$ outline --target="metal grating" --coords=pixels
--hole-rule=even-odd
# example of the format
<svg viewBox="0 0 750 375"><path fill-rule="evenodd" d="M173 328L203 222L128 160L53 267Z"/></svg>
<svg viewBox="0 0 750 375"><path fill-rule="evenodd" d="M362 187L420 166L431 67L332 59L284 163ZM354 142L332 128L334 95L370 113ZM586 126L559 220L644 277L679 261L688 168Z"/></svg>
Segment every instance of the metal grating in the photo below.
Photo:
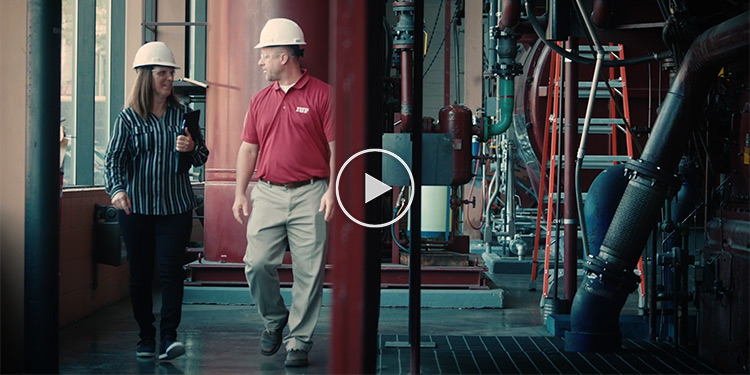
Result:
<svg viewBox="0 0 750 375"><path fill-rule="evenodd" d="M426 374L709 374L717 372L690 354L676 350L666 343L643 340L623 340L623 350L616 353L572 353L564 351L564 339L557 337L499 336L462 336L426 335L421 338L422 342L435 342L436 348L422 348L421 353L421 373ZM380 345L377 372L381 374L404 374L409 372L410 348L385 348L386 341L408 341L407 335L379 335Z"/></svg>

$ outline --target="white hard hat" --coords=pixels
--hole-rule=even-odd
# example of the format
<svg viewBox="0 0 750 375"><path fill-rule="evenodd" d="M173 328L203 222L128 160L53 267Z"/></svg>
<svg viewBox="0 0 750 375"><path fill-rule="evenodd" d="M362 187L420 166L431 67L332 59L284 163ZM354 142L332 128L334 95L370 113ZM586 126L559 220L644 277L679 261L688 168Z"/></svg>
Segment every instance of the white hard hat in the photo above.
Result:
<svg viewBox="0 0 750 375"><path fill-rule="evenodd" d="M259 42L254 48L260 48L272 46L289 45L297 45L301 47L306 45L303 32L299 25L290 19L282 18L275 18L267 21L260 34Z"/></svg>
<svg viewBox="0 0 750 375"><path fill-rule="evenodd" d="M174 55L164 42L154 41L142 45L138 50L135 56L133 64L133 69L140 67L152 65L171 67L177 69L181 68L175 63Z"/></svg>

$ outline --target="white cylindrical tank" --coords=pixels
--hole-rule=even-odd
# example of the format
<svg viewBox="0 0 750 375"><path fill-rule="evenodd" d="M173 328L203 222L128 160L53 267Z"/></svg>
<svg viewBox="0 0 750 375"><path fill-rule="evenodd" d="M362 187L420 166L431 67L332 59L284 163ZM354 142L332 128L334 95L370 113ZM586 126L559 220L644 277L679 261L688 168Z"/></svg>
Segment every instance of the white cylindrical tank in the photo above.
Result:
<svg viewBox="0 0 750 375"><path fill-rule="evenodd" d="M450 194L450 186L423 186L421 200L421 229L423 238L430 238L447 240L450 229L450 208L449 204ZM410 211L408 226L411 228L411 213Z"/></svg>

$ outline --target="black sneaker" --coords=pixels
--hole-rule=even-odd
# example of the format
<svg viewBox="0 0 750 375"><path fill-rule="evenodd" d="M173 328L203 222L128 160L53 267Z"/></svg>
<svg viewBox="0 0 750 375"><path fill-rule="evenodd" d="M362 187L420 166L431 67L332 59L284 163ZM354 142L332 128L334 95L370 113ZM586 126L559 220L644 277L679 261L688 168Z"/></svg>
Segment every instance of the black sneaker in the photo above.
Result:
<svg viewBox="0 0 750 375"><path fill-rule="evenodd" d="M151 338L147 339L143 339L137 343L138 349L137 347L136 356L142 358L147 358L155 356L155 350L156 344L155 339Z"/></svg>
<svg viewBox="0 0 750 375"><path fill-rule="evenodd" d="M185 353L185 347L181 342L177 341L173 338L169 337L166 337L161 340L159 359L162 360L171 360L180 356Z"/></svg>

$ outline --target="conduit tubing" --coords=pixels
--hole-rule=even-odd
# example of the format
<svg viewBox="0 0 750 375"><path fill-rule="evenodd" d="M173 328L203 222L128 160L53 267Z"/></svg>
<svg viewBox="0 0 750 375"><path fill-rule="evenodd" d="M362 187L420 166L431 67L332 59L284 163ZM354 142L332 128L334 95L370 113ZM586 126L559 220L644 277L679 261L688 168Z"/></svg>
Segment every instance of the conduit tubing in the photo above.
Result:
<svg viewBox="0 0 750 375"><path fill-rule="evenodd" d="M684 125L696 126L706 93L721 62L739 57L747 59L749 37L750 18L746 12L705 31L693 42L662 105L649 139L640 159L628 161L626 168L630 180L604 239L599 256L589 256L585 267L585 278L574 298L571 314L571 331L565 333L565 347L566 351L582 351L605 352L618 350L621 345L621 334L619 330L619 315L629 293L636 289L639 278L632 272L654 225L660 216L660 210L668 191L679 187L679 181L673 176L691 130Z"/></svg>
<svg viewBox="0 0 750 375"><path fill-rule="evenodd" d="M583 202L581 182L581 174L588 134L592 116L594 103L596 98L596 92L598 88L598 82L600 75L602 63L604 59L605 53L595 33L590 20L586 16L580 0L576 0L575 3L583 19L588 33L595 46L596 54L596 61L585 116L583 128L576 157L575 178L576 207L580 222L584 253L586 255L591 253L588 241L588 235L583 208Z"/></svg>
<svg viewBox="0 0 750 375"><path fill-rule="evenodd" d="M579 205L582 209L582 199L579 186L576 182L580 163L575 159L578 136L578 99L579 79L578 64L566 61L564 88L564 138L564 175L559 176L564 180L563 187L565 195L565 200L563 216L564 249L563 274L564 296L567 303L573 300L577 287L577 245L578 237L577 232L579 222L583 223L584 218L581 210L576 211ZM566 45L569 50L578 51L579 42L577 37L569 37ZM566 303L564 313L569 313L569 304ZM580 136L582 142L586 135L584 130L584 134ZM596 83L592 83L592 87L596 87ZM585 123L583 128L587 129ZM582 237L585 242L586 237Z"/></svg>

